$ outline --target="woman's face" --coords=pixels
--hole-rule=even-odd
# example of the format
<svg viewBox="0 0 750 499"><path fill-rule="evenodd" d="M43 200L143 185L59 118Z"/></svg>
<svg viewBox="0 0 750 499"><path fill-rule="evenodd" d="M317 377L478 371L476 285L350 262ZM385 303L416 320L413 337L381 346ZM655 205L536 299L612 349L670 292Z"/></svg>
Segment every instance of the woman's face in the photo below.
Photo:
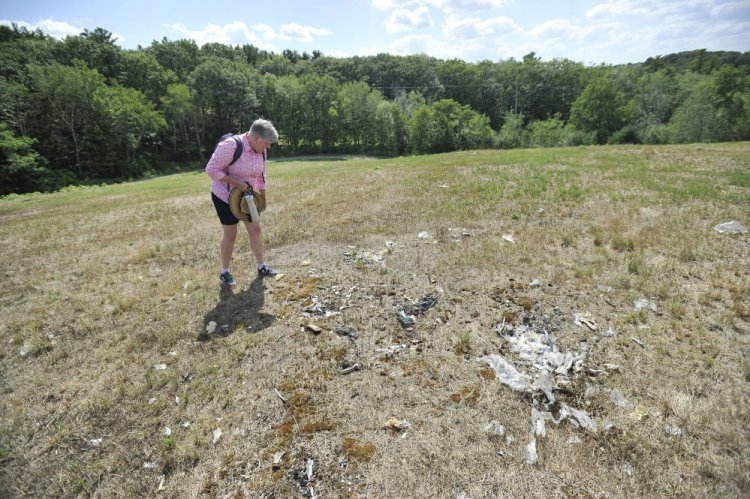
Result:
<svg viewBox="0 0 750 499"><path fill-rule="evenodd" d="M271 143L261 139L261 138L252 134L248 133L248 141L252 149L257 153L263 153L271 147Z"/></svg>

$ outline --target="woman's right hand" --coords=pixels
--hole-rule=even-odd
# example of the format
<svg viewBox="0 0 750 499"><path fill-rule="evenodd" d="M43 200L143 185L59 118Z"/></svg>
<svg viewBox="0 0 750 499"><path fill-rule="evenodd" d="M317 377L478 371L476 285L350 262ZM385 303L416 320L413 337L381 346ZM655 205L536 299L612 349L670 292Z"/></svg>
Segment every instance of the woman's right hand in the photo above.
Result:
<svg viewBox="0 0 750 499"><path fill-rule="evenodd" d="M250 187L249 184L245 182L241 182L237 187L243 193L248 191Z"/></svg>

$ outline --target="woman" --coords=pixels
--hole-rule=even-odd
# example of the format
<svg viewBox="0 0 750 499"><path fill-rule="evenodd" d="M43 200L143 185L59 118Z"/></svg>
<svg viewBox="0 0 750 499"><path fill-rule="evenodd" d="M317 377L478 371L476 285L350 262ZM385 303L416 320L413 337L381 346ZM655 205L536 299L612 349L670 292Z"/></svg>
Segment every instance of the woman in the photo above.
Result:
<svg viewBox="0 0 750 499"><path fill-rule="evenodd" d="M273 143L278 142L278 133L270 121L259 119L252 124L249 131L241 135L242 153L236 161L232 162L237 145L234 137L229 137L218 144L206 167L206 172L212 178L211 190L213 202L223 230L223 236L220 247L221 268L220 279L221 284L232 286L236 283L229 268L237 233L237 225L239 221L233 214L228 203L229 195L232 189L236 188L244 192L251 188L265 196L265 171L267 151ZM257 263L258 274L262 277L276 275L278 272L265 264L261 225L259 220L254 222L243 221L250 240L250 247Z"/></svg>

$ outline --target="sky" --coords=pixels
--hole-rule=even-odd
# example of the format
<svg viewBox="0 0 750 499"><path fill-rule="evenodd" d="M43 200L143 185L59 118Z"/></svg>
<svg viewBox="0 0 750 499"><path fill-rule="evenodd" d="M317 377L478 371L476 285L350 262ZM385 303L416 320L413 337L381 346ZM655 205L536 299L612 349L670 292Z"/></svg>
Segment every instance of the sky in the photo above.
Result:
<svg viewBox="0 0 750 499"><path fill-rule="evenodd" d="M279 53L286 49L311 53L316 50L333 57L367 56L382 53L401 55L422 53L441 59L460 59L469 62L521 59L532 51L544 61L563 58L589 65L643 62L650 57L698 49L750 52L750 0L570 0L566 1L508 0L285 0L242 2L229 2L141 0L3 0L0 4L0 25L13 23L30 28L37 28L59 39L100 27L112 32L123 49L147 47L155 40L193 39L199 44L218 42L231 45L253 44L259 48Z"/></svg>

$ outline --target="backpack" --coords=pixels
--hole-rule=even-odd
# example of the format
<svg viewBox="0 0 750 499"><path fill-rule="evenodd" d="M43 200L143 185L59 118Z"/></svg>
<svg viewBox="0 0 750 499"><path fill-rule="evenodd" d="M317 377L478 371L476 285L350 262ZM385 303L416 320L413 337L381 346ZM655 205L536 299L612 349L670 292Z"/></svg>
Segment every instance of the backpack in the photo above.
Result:
<svg viewBox="0 0 750 499"><path fill-rule="evenodd" d="M221 136L217 142L214 151L220 143L227 139L231 137L235 140L235 151L232 160L228 166L234 164L240 157L243 151L242 140L240 136L230 133L228 133Z"/></svg>

